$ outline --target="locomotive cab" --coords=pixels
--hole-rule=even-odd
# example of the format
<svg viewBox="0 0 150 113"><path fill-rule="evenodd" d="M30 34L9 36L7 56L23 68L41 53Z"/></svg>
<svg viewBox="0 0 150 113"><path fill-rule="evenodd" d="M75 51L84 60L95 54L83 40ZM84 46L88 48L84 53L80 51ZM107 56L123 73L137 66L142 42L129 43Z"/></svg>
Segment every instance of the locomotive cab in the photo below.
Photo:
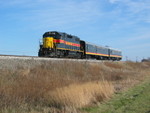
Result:
<svg viewBox="0 0 150 113"><path fill-rule="evenodd" d="M47 32L43 34L42 45L40 45L40 47L38 55L40 57L45 56L50 57L54 57L55 56L56 46L56 42L55 44L56 40L60 39L60 37L61 37L59 33L54 31L55 32Z"/></svg>
<svg viewBox="0 0 150 113"><path fill-rule="evenodd" d="M56 32L46 32L43 36L43 48L47 48L54 49L55 47L55 43L54 45L55 39L60 39L60 35Z"/></svg>

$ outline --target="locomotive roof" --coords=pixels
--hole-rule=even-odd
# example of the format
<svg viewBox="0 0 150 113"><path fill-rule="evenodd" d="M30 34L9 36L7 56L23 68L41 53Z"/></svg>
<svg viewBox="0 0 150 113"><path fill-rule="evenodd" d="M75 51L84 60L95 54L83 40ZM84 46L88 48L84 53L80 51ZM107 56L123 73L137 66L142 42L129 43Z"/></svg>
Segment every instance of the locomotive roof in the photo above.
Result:
<svg viewBox="0 0 150 113"><path fill-rule="evenodd" d="M45 32L44 34L49 33L57 33L61 35L65 34L68 35L72 36L79 39L80 38L74 35L68 34L64 32L52 31L47 31L49 32Z"/></svg>
<svg viewBox="0 0 150 113"><path fill-rule="evenodd" d="M68 33L63 32L53 31L47 31L49 32L45 32L45 34L48 33L55 33L62 34L66 34ZM69 35L70 34L68 34L68 35Z"/></svg>
<svg viewBox="0 0 150 113"><path fill-rule="evenodd" d="M121 50L109 47L110 46L104 46L93 44L89 42L86 42L86 44L89 44L93 46L101 47L106 49L110 49L116 51L121 52Z"/></svg>
<svg viewBox="0 0 150 113"><path fill-rule="evenodd" d="M89 45L100 47L108 49L108 47L103 46L94 44L89 42L86 42L86 44L91 44Z"/></svg>
<svg viewBox="0 0 150 113"><path fill-rule="evenodd" d="M50 33L54 33L63 34L63 32L53 31L49 31L44 33L45 34Z"/></svg>
<svg viewBox="0 0 150 113"><path fill-rule="evenodd" d="M114 48L109 47L109 49L114 50L120 52L121 52L121 50Z"/></svg>

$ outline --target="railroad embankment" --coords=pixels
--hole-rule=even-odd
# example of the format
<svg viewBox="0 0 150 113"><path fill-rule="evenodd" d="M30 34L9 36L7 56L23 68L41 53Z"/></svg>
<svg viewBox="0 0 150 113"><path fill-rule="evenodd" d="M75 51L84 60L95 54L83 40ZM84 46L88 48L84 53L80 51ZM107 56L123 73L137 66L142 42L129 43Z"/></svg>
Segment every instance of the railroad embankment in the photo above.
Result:
<svg viewBox="0 0 150 113"><path fill-rule="evenodd" d="M149 79L147 80L146 80L140 84L134 87L129 89L129 90L124 92L118 93L110 100L98 106L92 107L83 108L83 111L85 111L89 113L150 113L150 79Z"/></svg>
<svg viewBox="0 0 150 113"><path fill-rule="evenodd" d="M150 63L148 62L137 63L133 62L105 62L85 61L79 62L81 61L62 60L56 61L58 60L40 60L28 59L24 60L20 59L0 59L0 112L5 113L12 113L16 112L23 113L47 113L51 112L56 113L67 113L74 112L72 113L85 112L81 108L86 108L92 106L96 106L111 99L115 94L125 91L130 88L140 83L150 76Z"/></svg>

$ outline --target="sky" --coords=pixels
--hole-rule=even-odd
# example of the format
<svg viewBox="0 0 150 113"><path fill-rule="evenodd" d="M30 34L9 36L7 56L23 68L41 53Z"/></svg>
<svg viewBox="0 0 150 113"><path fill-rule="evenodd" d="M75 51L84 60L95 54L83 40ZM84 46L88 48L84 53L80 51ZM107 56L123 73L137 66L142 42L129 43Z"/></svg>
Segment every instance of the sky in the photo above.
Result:
<svg viewBox="0 0 150 113"><path fill-rule="evenodd" d="M37 56L39 47L39 42L42 38L43 34L48 31L57 31L64 32L80 37L80 39L99 45L104 46L109 46L113 48L116 48L122 51L123 60L127 60L140 61L141 59L150 57L150 0L4 0L0 0L0 54L17 55L24 55Z"/></svg>

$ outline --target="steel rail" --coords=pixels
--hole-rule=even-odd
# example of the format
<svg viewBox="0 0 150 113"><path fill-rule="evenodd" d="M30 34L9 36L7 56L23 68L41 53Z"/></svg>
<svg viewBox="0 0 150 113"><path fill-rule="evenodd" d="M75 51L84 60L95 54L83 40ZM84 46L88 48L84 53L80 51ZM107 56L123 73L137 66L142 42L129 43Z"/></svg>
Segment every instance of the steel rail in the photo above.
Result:
<svg viewBox="0 0 150 113"><path fill-rule="evenodd" d="M103 60L89 59L80 59L66 58L50 58L46 57L48 58L44 57L32 56L18 55L0 55L0 59L13 59L28 60L38 60L36 61L40 60L43 61L41 60L46 61L67 61L82 62L94 62L92 63L97 62L97 63L100 62L112 62L114 61L107 60ZM119 62L121 61L116 61Z"/></svg>

